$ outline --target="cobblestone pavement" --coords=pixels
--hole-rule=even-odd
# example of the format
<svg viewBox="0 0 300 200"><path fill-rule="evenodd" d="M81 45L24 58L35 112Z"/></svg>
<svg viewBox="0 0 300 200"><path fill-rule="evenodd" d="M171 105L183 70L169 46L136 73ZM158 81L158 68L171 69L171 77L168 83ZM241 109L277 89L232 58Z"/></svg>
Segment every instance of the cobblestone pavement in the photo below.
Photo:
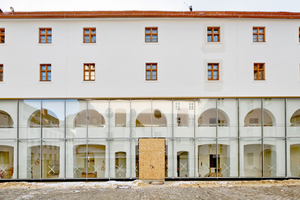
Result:
<svg viewBox="0 0 300 200"><path fill-rule="evenodd" d="M81 200L90 199L300 199L300 185L284 186L249 187L225 187L203 188L170 187L165 185L166 186L155 186L125 189L109 188L36 188L38 189L30 188L12 188L0 189L0 199L73 199L83 199Z"/></svg>

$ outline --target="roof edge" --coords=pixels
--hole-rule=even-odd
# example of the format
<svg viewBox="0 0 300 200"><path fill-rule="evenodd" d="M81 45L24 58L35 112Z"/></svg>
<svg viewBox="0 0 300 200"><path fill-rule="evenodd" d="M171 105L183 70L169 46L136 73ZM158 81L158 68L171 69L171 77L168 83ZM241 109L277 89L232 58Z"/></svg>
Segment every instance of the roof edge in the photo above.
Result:
<svg viewBox="0 0 300 200"><path fill-rule="evenodd" d="M19 19L31 19L38 18L36 19L45 18L260 18L283 19L300 19L300 12L269 12L261 11L263 12L253 11L255 12L249 11L195 11L191 12L183 11L45 11L47 12L42 11L38 12L6 12L0 13L0 18Z"/></svg>

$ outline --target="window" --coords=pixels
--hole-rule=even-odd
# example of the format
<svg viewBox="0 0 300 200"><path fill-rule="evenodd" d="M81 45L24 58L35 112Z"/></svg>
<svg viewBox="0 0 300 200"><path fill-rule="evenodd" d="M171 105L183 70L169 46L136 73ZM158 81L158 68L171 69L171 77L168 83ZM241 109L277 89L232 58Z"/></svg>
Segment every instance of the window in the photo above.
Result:
<svg viewBox="0 0 300 200"><path fill-rule="evenodd" d="M158 42L158 28L145 28L145 42Z"/></svg>
<svg viewBox="0 0 300 200"><path fill-rule="evenodd" d="M84 64L84 81L95 81L95 64Z"/></svg>
<svg viewBox="0 0 300 200"><path fill-rule="evenodd" d="M39 43L52 43L52 29L50 28L40 28L39 31Z"/></svg>
<svg viewBox="0 0 300 200"><path fill-rule="evenodd" d="M265 42L265 27L253 27L253 42Z"/></svg>
<svg viewBox="0 0 300 200"><path fill-rule="evenodd" d="M208 66L208 80L219 80L219 64L214 63L213 65L213 63L209 63Z"/></svg>
<svg viewBox="0 0 300 200"><path fill-rule="evenodd" d="M194 104L193 103L189 103L189 110L193 110L194 108Z"/></svg>
<svg viewBox="0 0 300 200"><path fill-rule="evenodd" d="M96 28L84 28L83 31L83 43L96 43Z"/></svg>
<svg viewBox="0 0 300 200"><path fill-rule="evenodd" d="M41 64L40 67L40 81L51 81L51 64Z"/></svg>
<svg viewBox="0 0 300 200"><path fill-rule="evenodd" d="M180 103L175 103L175 108L176 110L180 110Z"/></svg>
<svg viewBox="0 0 300 200"><path fill-rule="evenodd" d="M0 82L3 82L3 66L4 65L0 64Z"/></svg>
<svg viewBox="0 0 300 200"><path fill-rule="evenodd" d="M254 66L254 80L265 80L265 64L263 63L255 63Z"/></svg>
<svg viewBox="0 0 300 200"><path fill-rule="evenodd" d="M207 42L220 42L220 27L208 27L207 30Z"/></svg>
<svg viewBox="0 0 300 200"><path fill-rule="evenodd" d="M5 29L4 28L0 28L0 43L5 43Z"/></svg>
<svg viewBox="0 0 300 200"><path fill-rule="evenodd" d="M157 63L146 63L146 80L157 80Z"/></svg>

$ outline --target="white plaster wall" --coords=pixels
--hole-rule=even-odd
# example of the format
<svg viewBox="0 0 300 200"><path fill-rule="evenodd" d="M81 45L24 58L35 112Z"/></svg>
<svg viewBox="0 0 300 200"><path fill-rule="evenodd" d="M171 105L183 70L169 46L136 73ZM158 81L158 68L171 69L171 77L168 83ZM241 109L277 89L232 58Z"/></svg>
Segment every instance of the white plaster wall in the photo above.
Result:
<svg viewBox="0 0 300 200"><path fill-rule="evenodd" d="M300 55L299 32L300 21L291 19L212 19L144 18L133 19L129 18L99 18L97 19L0 19L1 27L5 28L6 44L0 44L0 63L4 65L4 82L0 83L1 91L1 98L26 98L119 97L213 97L280 96L299 96L300 89L299 72ZM207 26L221 26L221 42L215 43L206 43L206 34ZM83 82L83 63L96 63L96 82ZM158 62L158 81L145 81L145 66L146 62ZM207 81L207 65L210 61L220 63L220 81ZM53 44L38 44L38 30L43 27L51 27L53 32ZM51 63L52 67L52 82L39 82L39 64ZM266 43L252 43L252 26L261 26L266 28ZM266 81L253 81L253 64L258 62L265 63L266 73ZM83 44L83 27L96 27L97 31L96 44ZM144 43L145 27L158 27L158 43Z"/></svg>

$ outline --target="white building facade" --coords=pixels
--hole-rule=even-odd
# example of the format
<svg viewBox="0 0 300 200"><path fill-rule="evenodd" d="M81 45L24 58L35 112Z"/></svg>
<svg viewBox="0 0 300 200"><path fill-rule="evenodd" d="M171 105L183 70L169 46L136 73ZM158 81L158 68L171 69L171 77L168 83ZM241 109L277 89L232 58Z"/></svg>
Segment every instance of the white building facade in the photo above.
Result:
<svg viewBox="0 0 300 200"><path fill-rule="evenodd" d="M199 12L125 11L91 11L87 12L28 12L0 13L0 180L69 179L139 179L139 138L165 138L165 179L300 178L300 13L236 12Z"/></svg>

